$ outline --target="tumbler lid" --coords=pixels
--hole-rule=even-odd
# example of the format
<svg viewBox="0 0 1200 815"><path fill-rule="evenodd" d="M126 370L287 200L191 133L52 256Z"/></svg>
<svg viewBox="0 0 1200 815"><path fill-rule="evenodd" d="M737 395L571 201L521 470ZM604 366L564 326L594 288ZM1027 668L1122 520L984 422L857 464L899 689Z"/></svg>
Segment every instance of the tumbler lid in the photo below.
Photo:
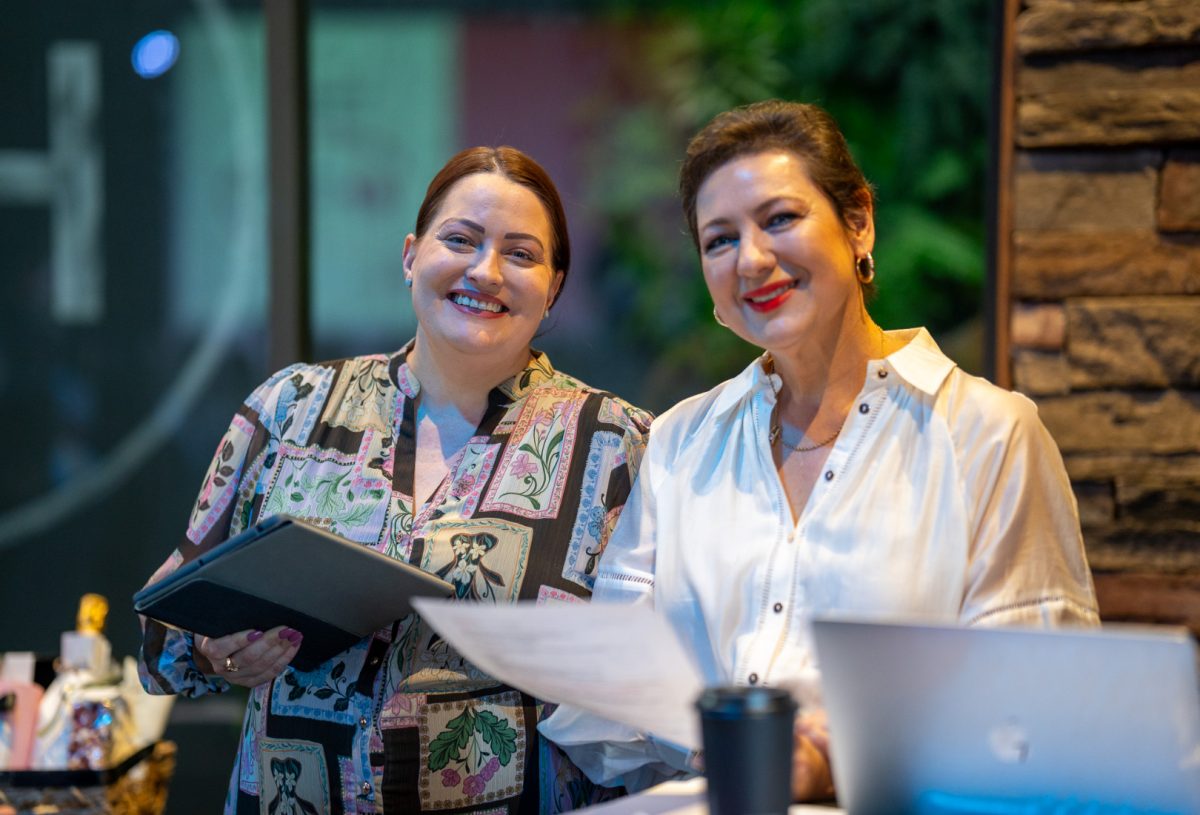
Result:
<svg viewBox="0 0 1200 815"><path fill-rule="evenodd" d="M731 718L748 715L754 715L788 713L794 714L798 706L791 694L786 689L756 686L720 686L707 688L696 701L696 706L703 715L710 717Z"/></svg>

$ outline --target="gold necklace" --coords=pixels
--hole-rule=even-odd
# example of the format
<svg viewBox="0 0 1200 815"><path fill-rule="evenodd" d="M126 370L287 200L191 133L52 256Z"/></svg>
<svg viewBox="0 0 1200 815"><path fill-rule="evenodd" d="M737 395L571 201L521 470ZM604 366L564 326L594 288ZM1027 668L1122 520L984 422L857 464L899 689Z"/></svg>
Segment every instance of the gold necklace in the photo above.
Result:
<svg viewBox="0 0 1200 815"><path fill-rule="evenodd" d="M848 413L828 438L818 443L810 445L792 445L782 439L782 420L776 420L769 432L769 443L773 445L778 441L782 446L795 452L800 453L810 452L828 446L836 440L844 426ZM884 333L880 328L879 333L879 358L883 359ZM774 373L774 361L768 351L768 373Z"/></svg>
<svg viewBox="0 0 1200 815"><path fill-rule="evenodd" d="M795 452L800 453L810 452L829 445L839 436L845 421L845 416L842 421L834 432L825 440L815 444L806 446L800 445L792 445L783 440L782 433L781 423L775 424L772 428L769 435L770 443L773 444L777 441L783 446Z"/></svg>

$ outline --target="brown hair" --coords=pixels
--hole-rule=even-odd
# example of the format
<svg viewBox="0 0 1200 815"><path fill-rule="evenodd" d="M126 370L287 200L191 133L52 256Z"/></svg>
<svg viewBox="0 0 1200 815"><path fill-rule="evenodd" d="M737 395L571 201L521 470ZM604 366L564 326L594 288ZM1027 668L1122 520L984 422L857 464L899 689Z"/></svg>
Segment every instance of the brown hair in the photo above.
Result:
<svg viewBox="0 0 1200 815"><path fill-rule="evenodd" d="M552 232L551 261L552 270L563 274L564 285L570 262L570 244L565 214L558 191L547 172L531 157L518 149L508 146L479 146L466 149L451 157L431 181L417 215L415 234L418 239L426 232L434 215L451 188L464 177L479 173L497 173L533 192L544 205ZM556 302L563 289L561 285L551 305Z"/></svg>
<svg viewBox="0 0 1200 815"><path fill-rule="evenodd" d="M684 211L693 240L699 245L696 205L699 189L707 178L721 166L738 157L770 150L788 150L802 159L813 181L831 201L844 224L853 225L852 217L869 210L874 200L871 186L851 156L843 135L831 115L818 106L772 99L741 106L719 114L694 136L688 144L680 173L679 190Z"/></svg>

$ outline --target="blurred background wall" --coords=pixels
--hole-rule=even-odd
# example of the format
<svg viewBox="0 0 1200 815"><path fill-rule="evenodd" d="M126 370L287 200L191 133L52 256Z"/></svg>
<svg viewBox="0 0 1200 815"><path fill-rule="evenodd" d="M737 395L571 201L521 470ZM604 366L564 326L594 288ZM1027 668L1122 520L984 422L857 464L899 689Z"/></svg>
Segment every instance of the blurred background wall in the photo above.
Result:
<svg viewBox="0 0 1200 815"><path fill-rule="evenodd" d="M879 196L877 261L881 294L871 309L885 328L924 324L968 371L985 372L991 346L983 327L989 134L994 131L996 5L985 0L743 0L737 3L535 2L312 2L309 41L312 204L312 357L318 359L395 349L411 337L413 322L399 266L402 244L428 180L447 157L465 145L508 143L528 151L549 169L565 198L576 258L566 292L539 344L561 368L657 411L742 369L754 352L716 325L674 194L675 175L686 138L720 109L770 96L817 102L834 112ZM0 416L7 450L0 491L0 649L54 653L84 591L101 592L113 603L108 630L117 654L135 653L139 634L128 600L179 540L209 458L235 407L268 371L266 63L262 6L250 0L142 0L118 4L8 0L0 35ZM169 813L211 813L220 807L240 722L241 699L232 697L177 704L169 735L181 745Z"/></svg>

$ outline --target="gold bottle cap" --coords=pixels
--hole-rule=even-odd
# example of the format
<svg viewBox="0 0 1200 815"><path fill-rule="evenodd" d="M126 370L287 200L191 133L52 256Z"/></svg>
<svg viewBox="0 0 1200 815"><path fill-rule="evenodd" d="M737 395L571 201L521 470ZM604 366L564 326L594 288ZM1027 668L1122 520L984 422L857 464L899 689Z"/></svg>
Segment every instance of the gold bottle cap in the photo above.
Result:
<svg viewBox="0 0 1200 815"><path fill-rule="evenodd" d="M108 610L108 601L104 596L93 593L87 593L81 598L77 617L76 631L83 634L102 634L104 629Z"/></svg>

